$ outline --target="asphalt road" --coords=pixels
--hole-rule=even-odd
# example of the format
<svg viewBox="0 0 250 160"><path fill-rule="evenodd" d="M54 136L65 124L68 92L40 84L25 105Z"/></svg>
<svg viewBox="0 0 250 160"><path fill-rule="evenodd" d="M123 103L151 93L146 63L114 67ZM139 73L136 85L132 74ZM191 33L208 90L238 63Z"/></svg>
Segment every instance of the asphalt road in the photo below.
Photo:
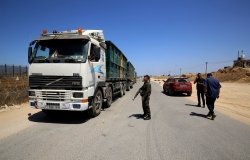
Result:
<svg viewBox="0 0 250 160"><path fill-rule="evenodd" d="M183 96L170 97L162 93L162 88L157 84L152 82L152 94L150 102L152 115L152 119L148 121L138 118L138 115L142 113L140 97L133 101L132 98L139 87L142 83L135 84L134 88L123 97L115 100L111 107L102 112L98 117L90 119L85 113L75 114L62 113L54 118L47 117L41 111L28 117L30 122L34 124L30 127L6 138L0 140L0 160L94 160L180 160L184 159L197 160L230 160L246 160L250 159L250 127L232 119L219 113L214 121L204 118L208 111L206 109L195 107L193 103L189 101Z"/></svg>

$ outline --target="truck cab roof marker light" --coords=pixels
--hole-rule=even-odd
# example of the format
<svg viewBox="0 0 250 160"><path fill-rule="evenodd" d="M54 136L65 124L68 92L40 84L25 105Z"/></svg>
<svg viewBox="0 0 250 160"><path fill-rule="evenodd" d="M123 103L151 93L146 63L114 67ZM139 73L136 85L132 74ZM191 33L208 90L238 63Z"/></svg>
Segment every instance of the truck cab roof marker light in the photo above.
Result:
<svg viewBox="0 0 250 160"><path fill-rule="evenodd" d="M42 31L42 35L47 35L48 34L48 30L47 29L43 29Z"/></svg>
<svg viewBox="0 0 250 160"><path fill-rule="evenodd" d="M81 34L85 31L81 28L78 28L77 30L78 34L83 35Z"/></svg>

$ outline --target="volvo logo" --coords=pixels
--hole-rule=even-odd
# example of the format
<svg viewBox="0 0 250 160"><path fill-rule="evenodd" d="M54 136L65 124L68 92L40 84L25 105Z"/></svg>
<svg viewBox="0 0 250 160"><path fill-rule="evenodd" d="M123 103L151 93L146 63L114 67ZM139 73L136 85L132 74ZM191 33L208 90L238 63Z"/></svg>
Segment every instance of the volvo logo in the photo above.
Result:
<svg viewBox="0 0 250 160"><path fill-rule="evenodd" d="M74 86L78 86L81 85L80 82L72 82L73 87Z"/></svg>
<svg viewBox="0 0 250 160"><path fill-rule="evenodd" d="M60 78L56 80L46 84L46 86L48 86L63 79L64 78Z"/></svg>

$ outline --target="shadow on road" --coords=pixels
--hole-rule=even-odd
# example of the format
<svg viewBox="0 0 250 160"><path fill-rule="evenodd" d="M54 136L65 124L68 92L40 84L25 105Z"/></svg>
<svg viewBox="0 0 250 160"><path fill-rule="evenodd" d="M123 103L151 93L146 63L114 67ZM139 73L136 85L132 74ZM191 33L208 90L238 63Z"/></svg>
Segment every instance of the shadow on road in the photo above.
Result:
<svg viewBox="0 0 250 160"><path fill-rule="evenodd" d="M198 105L188 104L184 104L187 106L200 107Z"/></svg>
<svg viewBox="0 0 250 160"><path fill-rule="evenodd" d="M58 111L52 114L47 115L41 111L40 112L33 114L28 117L29 121L43 123L53 123L70 124L79 124L87 122L87 121L92 118L86 113L88 112L72 112L62 111Z"/></svg>
<svg viewBox="0 0 250 160"><path fill-rule="evenodd" d="M187 94L185 93L174 93L173 95L169 95L168 93L162 91L161 93L163 93L163 94L168 96L171 97L187 97Z"/></svg>
<svg viewBox="0 0 250 160"><path fill-rule="evenodd" d="M128 117L129 118L134 117L138 119L143 119L143 118L142 114L133 114Z"/></svg>
<svg viewBox="0 0 250 160"><path fill-rule="evenodd" d="M204 118L208 119L206 115L198 113L192 112L191 111L190 116L195 116Z"/></svg>

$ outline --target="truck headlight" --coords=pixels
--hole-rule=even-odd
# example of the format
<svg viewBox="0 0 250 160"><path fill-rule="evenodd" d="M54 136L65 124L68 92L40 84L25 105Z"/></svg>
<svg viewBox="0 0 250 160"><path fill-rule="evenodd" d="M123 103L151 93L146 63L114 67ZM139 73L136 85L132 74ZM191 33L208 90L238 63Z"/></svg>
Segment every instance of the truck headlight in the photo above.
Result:
<svg viewBox="0 0 250 160"><path fill-rule="evenodd" d="M35 91L29 91L29 96L35 96Z"/></svg>
<svg viewBox="0 0 250 160"><path fill-rule="evenodd" d="M84 95L83 92L73 92L73 97L76 98L83 98Z"/></svg>

